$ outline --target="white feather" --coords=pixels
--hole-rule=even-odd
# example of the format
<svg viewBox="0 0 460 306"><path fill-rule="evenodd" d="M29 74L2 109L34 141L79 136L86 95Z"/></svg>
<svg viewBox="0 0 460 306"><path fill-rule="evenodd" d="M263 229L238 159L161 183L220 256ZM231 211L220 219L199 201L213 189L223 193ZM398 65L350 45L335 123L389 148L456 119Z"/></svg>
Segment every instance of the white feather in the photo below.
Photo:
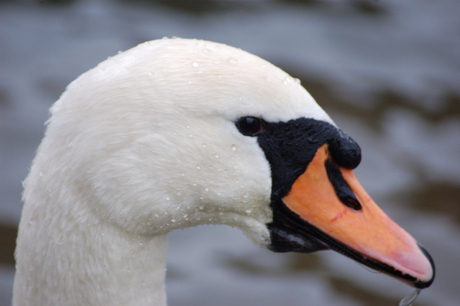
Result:
<svg viewBox="0 0 460 306"><path fill-rule="evenodd" d="M256 56L225 45L200 40L164 39L145 43L108 59L72 82L52 108L47 130L24 184L24 206L16 252L17 268L14 289L14 305L166 305L164 285L167 235L170 230L207 223L231 225L240 228L255 243L264 247L270 242L266 225L273 217L269 206L271 182L269 165L255 138L244 136L238 132L233 122L242 116L257 116L269 121L285 121L305 116L333 123L302 86L283 71Z"/></svg>

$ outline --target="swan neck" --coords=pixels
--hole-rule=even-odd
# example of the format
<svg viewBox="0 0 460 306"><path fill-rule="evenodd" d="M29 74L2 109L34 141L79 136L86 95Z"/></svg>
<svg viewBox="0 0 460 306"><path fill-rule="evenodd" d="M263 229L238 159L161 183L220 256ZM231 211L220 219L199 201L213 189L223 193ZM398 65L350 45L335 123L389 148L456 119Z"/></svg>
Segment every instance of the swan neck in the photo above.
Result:
<svg viewBox="0 0 460 306"><path fill-rule="evenodd" d="M167 244L167 235L146 236L134 235L112 224L84 214L85 209L80 209L79 214L67 212L57 212L67 216L66 222L56 222L38 214L45 213L50 207L56 209L56 205L37 205L26 201L19 233L16 252L17 268L15 279L13 298L13 306L40 305L148 305L162 306L166 305L165 282ZM79 206L78 202L71 206L74 209Z"/></svg>

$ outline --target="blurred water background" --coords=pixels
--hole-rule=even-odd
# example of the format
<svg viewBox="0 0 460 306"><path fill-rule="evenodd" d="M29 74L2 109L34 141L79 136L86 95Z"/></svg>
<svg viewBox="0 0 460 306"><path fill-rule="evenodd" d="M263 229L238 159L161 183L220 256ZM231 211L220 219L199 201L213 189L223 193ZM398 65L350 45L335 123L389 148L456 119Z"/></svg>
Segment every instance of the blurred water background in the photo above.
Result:
<svg viewBox="0 0 460 306"><path fill-rule="evenodd" d="M460 23L460 4L459 0L422 1L372 0L153 0L147 1L95 0L14 1L0 0L0 305L10 305L14 269L13 254L16 230L21 210L21 185L43 133L49 108L73 79L109 56L148 40L174 36L212 40L241 48L267 59L299 79L338 124L360 144L364 153L357 175L367 190L387 213L417 238L435 258L438 275L432 287L422 292L415 306L460 306ZM241 305L305 305L376 306L397 305L399 300L410 292L411 288L389 277L373 273L344 257L329 251L306 255L272 253L253 246L238 230L222 226L203 226L171 233L167 286L170 306Z"/></svg>

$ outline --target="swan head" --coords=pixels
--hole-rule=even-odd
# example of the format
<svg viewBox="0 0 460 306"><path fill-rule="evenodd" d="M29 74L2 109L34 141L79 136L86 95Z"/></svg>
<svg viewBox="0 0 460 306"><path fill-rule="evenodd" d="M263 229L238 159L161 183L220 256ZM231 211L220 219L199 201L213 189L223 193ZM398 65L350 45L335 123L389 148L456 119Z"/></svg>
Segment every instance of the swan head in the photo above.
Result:
<svg viewBox="0 0 460 306"><path fill-rule="evenodd" d="M86 210L99 219L130 234L145 236L163 234L175 229L204 224L224 224L240 228L254 243L277 252L310 252L325 249L333 249L371 267L420 288L430 286L434 276L434 267L430 258L414 239L384 214L361 187L351 171L360 161L360 147L336 126L298 81L270 63L236 48L206 41L179 39L164 39L145 43L108 59L74 81L52 108L46 134L37 156L46 167L36 171L49 182L48 193L79 194Z"/></svg>

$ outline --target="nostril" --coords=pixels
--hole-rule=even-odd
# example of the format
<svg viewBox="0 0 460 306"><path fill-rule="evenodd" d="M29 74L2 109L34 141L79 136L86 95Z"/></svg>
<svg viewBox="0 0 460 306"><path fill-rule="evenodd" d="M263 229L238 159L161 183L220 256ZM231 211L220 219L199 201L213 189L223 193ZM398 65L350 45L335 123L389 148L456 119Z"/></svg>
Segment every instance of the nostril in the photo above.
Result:
<svg viewBox="0 0 460 306"><path fill-rule="evenodd" d="M333 186L337 196L343 204L355 210L361 210L362 207L359 201L343 177L342 174L337 166L334 162L330 160L326 160L325 163L326 170L329 180Z"/></svg>
<svg viewBox="0 0 460 306"><path fill-rule="evenodd" d="M359 210L362 208L361 205L358 200L354 197L350 197L344 196L346 197L342 197L341 200L345 205L355 210Z"/></svg>

